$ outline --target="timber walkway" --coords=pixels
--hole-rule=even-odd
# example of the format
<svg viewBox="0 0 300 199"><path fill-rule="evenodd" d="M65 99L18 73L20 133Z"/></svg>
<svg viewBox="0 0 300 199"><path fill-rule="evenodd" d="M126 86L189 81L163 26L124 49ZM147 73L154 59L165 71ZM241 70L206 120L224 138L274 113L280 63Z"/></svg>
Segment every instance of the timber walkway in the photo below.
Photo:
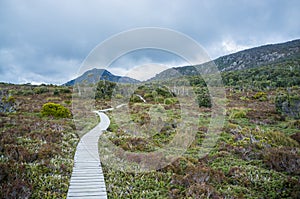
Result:
<svg viewBox="0 0 300 199"><path fill-rule="evenodd" d="M81 138L81 139L77 146L76 151L74 158L74 164L68 192L67 199L107 199L107 195L105 183L98 151L98 140L103 131L107 129L110 123L108 116L102 112L98 111L94 111L99 115L100 119L100 123Z"/></svg>

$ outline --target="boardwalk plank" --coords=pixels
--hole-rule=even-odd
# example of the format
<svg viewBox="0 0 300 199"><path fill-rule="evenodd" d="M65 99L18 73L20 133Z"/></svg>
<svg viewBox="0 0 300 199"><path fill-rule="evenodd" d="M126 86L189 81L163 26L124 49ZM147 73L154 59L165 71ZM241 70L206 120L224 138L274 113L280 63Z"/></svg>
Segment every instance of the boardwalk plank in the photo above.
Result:
<svg viewBox="0 0 300 199"><path fill-rule="evenodd" d="M77 146L74 158L74 164L68 192L67 199L107 199L107 196L105 183L104 176L102 171L101 164L98 152L98 140L103 130L107 129L109 125L109 119L104 113L98 112L97 113L100 117L101 122L93 129L83 136Z"/></svg>

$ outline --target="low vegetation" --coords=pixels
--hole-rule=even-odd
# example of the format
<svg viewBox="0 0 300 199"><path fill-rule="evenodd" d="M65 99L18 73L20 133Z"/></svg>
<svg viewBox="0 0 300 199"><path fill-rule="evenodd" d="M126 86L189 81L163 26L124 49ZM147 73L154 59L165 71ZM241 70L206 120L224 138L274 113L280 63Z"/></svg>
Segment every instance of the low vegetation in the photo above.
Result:
<svg viewBox="0 0 300 199"><path fill-rule="evenodd" d="M218 142L212 151L204 157L199 157L202 142L207 130L206 125L200 126L194 141L183 155L166 167L150 173L130 173L115 170L103 164L108 190L109 198L126 198L132 196L136 198L259 198L297 198L300 194L300 177L299 173L300 151L299 143L297 142L299 129L298 121L280 113L276 112L275 99L279 90L276 89L262 92L247 90L241 91L229 88L226 89L228 98L227 104L228 108L226 122ZM151 138L139 137L126 133L119 128L117 123L113 122L108 130L116 133L110 135L114 144L127 151L134 152L149 152L169 142L174 131L171 124L168 131L162 131ZM206 107L200 107L199 111L202 116L201 123L209 122L210 112ZM134 107L142 102L135 102ZM300 89L294 88L298 93Z"/></svg>
<svg viewBox="0 0 300 199"><path fill-rule="evenodd" d="M145 160L144 153L154 152L166 145L179 133L180 125L184 118L181 111L185 99L190 98L191 94L195 95L194 99L198 106L194 110L200 118L195 121L187 122L197 124L192 142L188 144L186 151L167 165L152 171L139 173L117 170L106 164L102 164L109 198L259 198L300 198L300 132L299 109L300 90L299 73L299 60L295 59L273 65L232 72L222 73L227 99L222 99L226 105L226 114L224 126L216 143L208 153L200 156L203 142L206 138L212 112L212 104L209 91L201 77L193 76L166 81L164 86L153 82L137 86L132 92L129 85L125 84L119 87L114 82L100 81L95 88L95 108L102 109L115 106L112 101L123 103L128 99L126 115L120 108L117 114L108 113L112 122L104 135L116 146L126 152L135 152L137 156L125 156L133 163L161 161L154 156ZM85 117L74 118L81 109L70 111L72 104L77 102L71 96L72 87L45 85L41 86L0 84L1 103L0 110L0 198L66 198L73 162L73 157L79 137L98 122L93 113L86 113ZM172 88L174 84L178 85L178 89ZM187 97L179 100L179 95ZM188 79L189 85L185 84Z"/></svg>
<svg viewBox="0 0 300 199"><path fill-rule="evenodd" d="M194 140L183 155L165 167L148 173L138 173L119 171L104 164L103 167L109 198L206 198L298 198L300 194L300 170L299 119L295 113L299 114L297 102L300 91L299 84L292 73L280 65L274 70L268 67L248 69L244 71L222 73L225 85L227 98L225 102L227 107L226 120L219 139L213 149L206 156L199 156L201 146L206 134L211 115L209 93L205 84L199 77L188 77L195 93L196 93L200 116L199 121L199 127ZM170 142L176 133L176 119L180 118L180 114L176 114L176 102L172 107L166 108L172 101L176 101L176 91L172 96L160 96L153 98L157 93L154 88L150 87L135 91L146 100L146 103L136 96L131 97L130 111L132 122L142 126L148 123L152 105L160 104L163 111L171 110L172 114L168 114L168 119L161 131L155 132L148 130L148 134L141 133L143 128L135 134L121 127L120 121L111 116L112 122L106 134L115 145L126 151L135 153L152 152ZM143 162L142 155L137 155L129 161ZM185 80L179 78L171 82L177 81L178 85ZM298 73L299 67L293 67L293 72ZM283 87L284 83L282 81L291 87Z"/></svg>
<svg viewBox="0 0 300 199"><path fill-rule="evenodd" d="M58 118L69 118L71 117L71 113L69 109L66 108L62 105L50 102L43 104L41 111L42 116L52 116Z"/></svg>
<svg viewBox="0 0 300 199"><path fill-rule="evenodd" d="M73 164L73 157L78 140L73 122L69 117L70 104L64 102L70 99L70 94L61 94L59 98L55 98L55 103L49 102L47 102L49 98L53 98L54 90L62 87L50 86L12 85L0 84L0 89L2 93L7 93L8 101L13 101L14 111L6 111L1 113L0 122L0 198L14 199L17 198L66 198L70 178ZM56 103L63 104L67 107L62 108L62 105L57 105ZM51 107L57 109L51 111ZM45 116L49 114L53 116Z"/></svg>

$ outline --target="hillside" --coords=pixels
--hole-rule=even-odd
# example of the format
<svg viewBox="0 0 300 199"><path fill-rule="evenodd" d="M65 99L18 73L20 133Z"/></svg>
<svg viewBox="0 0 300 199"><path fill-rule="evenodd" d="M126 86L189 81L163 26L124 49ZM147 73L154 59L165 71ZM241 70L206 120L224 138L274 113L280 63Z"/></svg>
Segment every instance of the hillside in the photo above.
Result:
<svg viewBox="0 0 300 199"><path fill-rule="evenodd" d="M295 41L284 42L286 43L274 44L266 45L245 50L218 58L213 60L216 65L221 72L228 71L233 71L270 65L274 65L289 61L300 60L300 40L293 40ZM180 75L189 76L197 75L198 73L194 66L186 66L182 67L178 67L166 70L158 74L150 80L162 80L175 77Z"/></svg>
<svg viewBox="0 0 300 199"><path fill-rule="evenodd" d="M272 65L273 66L287 62L291 62L296 61L300 59L300 40L295 40L287 42L278 44L274 44L266 45L245 50L241 51L228 55L223 56L213 60L217 67L221 72L240 70L259 67ZM98 82L100 80L107 80L112 82L127 83L137 83L141 81L127 77L123 77L115 75L106 70L102 69L98 69L94 68L94 69L87 71L80 76L64 84L65 85L70 86L74 85L75 82L79 83L83 82L92 83ZM199 67L204 66L208 63L204 63L203 65L196 66L192 66L176 67L163 71L155 76L149 79L148 81L164 80L181 76L189 76L198 75L196 68Z"/></svg>
<svg viewBox="0 0 300 199"><path fill-rule="evenodd" d="M131 78L129 77L125 77L114 75L108 71L104 69L98 69L94 68L94 69L86 71L85 73L78 77L64 84L64 85L68 86L72 86L76 83L83 83L81 82L90 83L95 83L99 81L100 80L107 80L112 82L127 83L137 83L140 81Z"/></svg>

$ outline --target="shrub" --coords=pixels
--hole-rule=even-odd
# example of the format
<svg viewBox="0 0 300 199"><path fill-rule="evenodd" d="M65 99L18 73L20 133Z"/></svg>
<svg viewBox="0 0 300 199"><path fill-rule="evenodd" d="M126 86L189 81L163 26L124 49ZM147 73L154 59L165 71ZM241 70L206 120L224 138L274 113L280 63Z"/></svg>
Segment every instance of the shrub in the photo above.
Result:
<svg viewBox="0 0 300 199"><path fill-rule="evenodd" d="M131 99L130 97L130 102L133 103L142 103L143 101L140 97L136 95L132 95Z"/></svg>
<svg viewBox="0 0 300 199"><path fill-rule="evenodd" d="M260 101L266 101L267 99L267 94L264 92L260 92L262 91L258 92L253 96L254 99L258 99Z"/></svg>
<svg viewBox="0 0 300 199"><path fill-rule="evenodd" d="M174 94L169 91L167 87L159 87L154 90L158 93L157 94L163 97L174 97Z"/></svg>
<svg viewBox="0 0 300 199"><path fill-rule="evenodd" d="M296 141L300 144L300 132L296 133L290 136L290 138L291 138Z"/></svg>
<svg viewBox="0 0 300 199"><path fill-rule="evenodd" d="M164 97L160 96L156 96L158 97L155 97L155 102L158 103L163 103L164 101Z"/></svg>
<svg viewBox="0 0 300 199"><path fill-rule="evenodd" d="M164 104L169 105L173 104L174 102L175 101L171 98L167 98L164 100Z"/></svg>
<svg viewBox="0 0 300 199"><path fill-rule="evenodd" d="M53 102L49 102L45 104L44 104L42 108L41 113L44 116L52 116L58 118L67 118L71 117L71 113L68 109L63 106L59 104L51 103Z"/></svg>
<svg viewBox="0 0 300 199"><path fill-rule="evenodd" d="M122 99L124 97L120 94L116 94L115 97L117 99Z"/></svg>
<svg viewBox="0 0 300 199"><path fill-rule="evenodd" d="M287 127L290 128L294 128L300 130L300 120L291 120L290 122L289 120Z"/></svg>
<svg viewBox="0 0 300 199"><path fill-rule="evenodd" d="M154 97L152 93L145 93L144 95L144 99L148 102L149 101L150 102L154 101ZM155 90L154 92L156 92Z"/></svg>
<svg viewBox="0 0 300 199"><path fill-rule="evenodd" d="M175 193L171 189L170 194L171 198L211 198L219 198L220 196L212 185L216 183L219 184L226 180L224 173L220 170L214 170L199 164L199 165L187 167L185 174L183 175L173 174L171 182L172 186L178 187L179 186L185 188L184 191L179 191Z"/></svg>
<svg viewBox="0 0 300 199"><path fill-rule="evenodd" d="M57 89L55 89L53 93L53 95L59 95L59 90Z"/></svg>
<svg viewBox="0 0 300 199"><path fill-rule="evenodd" d="M245 118L247 114L248 110L247 109L239 108L235 108L231 110L230 113L229 118L232 119Z"/></svg>
<svg viewBox="0 0 300 199"><path fill-rule="evenodd" d="M291 92L286 92L282 93L282 92L278 94L277 93L275 100L276 111L279 113L292 117L297 119L300 118L300 98L299 94Z"/></svg>
<svg viewBox="0 0 300 199"><path fill-rule="evenodd" d="M99 81L96 86L96 89L95 98L98 99L110 100L112 96L115 86L116 88L116 83L107 81Z"/></svg>
<svg viewBox="0 0 300 199"><path fill-rule="evenodd" d="M271 148L267 150L264 154L264 163L272 169L273 169L280 172L287 172L287 173L299 175L300 173L300 156L291 148L283 147L285 148Z"/></svg>
<svg viewBox="0 0 300 199"><path fill-rule="evenodd" d="M47 87L43 86L40 86L33 89L33 90L35 94L40 94L49 92L49 89Z"/></svg>
<svg viewBox="0 0 300 199"><path fill-rule="evenodd" d="M72 103L71 100L65 100L64 103L68 105L70 105Z"/></svg>
<svg viewBox="0 0 300 199"><path fill-rule="evenodd" d="M263 135L267 142L273 146L282 146L293 147L297 147L299 146L297 142L291 138L287 136L283 133L276 131L268 131L263 134L260 135Z"/></svg>
<svg viewBox="0 0 300 199"><path fill-rule="evenodd" d="M197 100L199 107L208 107L208 108L212 107L212 104L210 95L208 89L205 87L201 88L196 88L195 92L197 95Z"/></svg>
<svg viewBox="0 0 300 199"><path fill-rule="evenodd" d="M60 94L61 93L66 93L64 94L68 93L71 93L71 90L67 87L63 87L59 89Z"/></svg>
<svg viewBox="0 0 300 199"><path fill-rule="evenodd" d="M0 94L0 112L4 113L5 112L14 112L16 108L15 100L16 99L3 91Z"/></svg>

